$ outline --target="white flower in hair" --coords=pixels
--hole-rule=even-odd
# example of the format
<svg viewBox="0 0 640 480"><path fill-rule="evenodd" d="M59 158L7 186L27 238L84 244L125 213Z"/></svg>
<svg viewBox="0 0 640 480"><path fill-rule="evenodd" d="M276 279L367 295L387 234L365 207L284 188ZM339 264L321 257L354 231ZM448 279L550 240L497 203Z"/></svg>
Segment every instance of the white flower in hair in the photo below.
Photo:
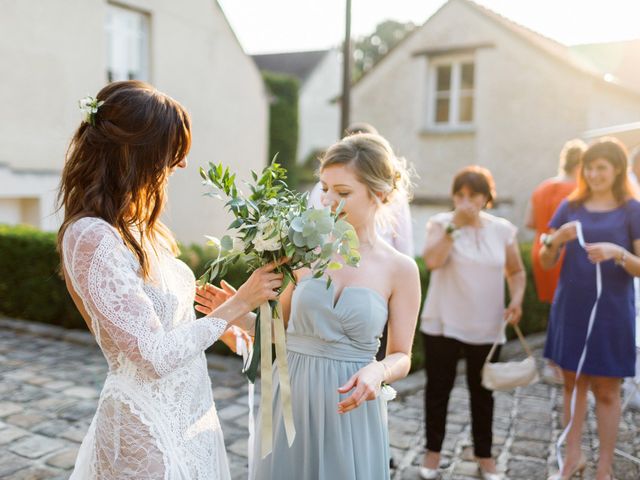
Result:
<svg viewBox="0 0 640 480"><path fill-rule="evenodd" d="M104 104L104 101L99 101L91 96L87 96L79 100L79 107L82 117L82 121L95 126L95 115L100 107Z"/></svg>

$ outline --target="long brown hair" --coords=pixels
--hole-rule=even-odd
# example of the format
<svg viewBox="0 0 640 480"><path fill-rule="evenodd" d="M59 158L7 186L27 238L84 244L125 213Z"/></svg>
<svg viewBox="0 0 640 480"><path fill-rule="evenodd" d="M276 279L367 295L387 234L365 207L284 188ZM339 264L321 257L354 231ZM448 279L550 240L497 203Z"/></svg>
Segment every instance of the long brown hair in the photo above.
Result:
<svg viewBox="0 0 640 480"><path fill-rule="evenodd" d="M178 102L146 83L139 81L122 81L108 84L97 94L97 100L104 102L95 115L93 124L83 122L74 134L67 151L58 197L59 206L64 208L64 220L58 234L58 251L62 254L61 244L64 233L69 224L84 216L99 217L117 229L127 247L138 257L144 279L149 278L149 263L147 245L156 250L162 243L175 254L179 252L175 239L169 230L159 219L165 204L167 182L171 170L186 157L191 145L190 116Z"/></svg>
<svg viewBox="0 0 640 480"><path fill-rule="evenodd" d="M604 159L612 165L618 171L612 187L612 192L619 206L635 196L635 190L629 179L627 169L628 164L626 148L620 141L612 137L602 137L591 144L582 156L576 189L567 197L569 202L573 205L578 205L584 203L591 195L591 190L585 179L584 174L585 167L597 159Z"/></svg>

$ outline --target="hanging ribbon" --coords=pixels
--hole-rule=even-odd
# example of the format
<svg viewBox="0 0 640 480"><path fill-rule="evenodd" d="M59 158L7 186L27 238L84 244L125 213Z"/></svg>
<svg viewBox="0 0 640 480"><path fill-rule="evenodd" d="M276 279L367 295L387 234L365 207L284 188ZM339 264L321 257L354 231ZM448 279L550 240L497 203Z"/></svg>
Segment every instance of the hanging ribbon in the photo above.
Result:
<svg viewBox="0 0 640 480"><path fill-rule="evenodd" d="M592 308L589 320L585 342L577 367L573 390L572 391L570 406L570 420L558 439L556 446L556 453L560 472L562 472L564 465L561 450L563 444L573 424L575 412L575 406L577 398L577 390L578 380L581 374L587 354L588 344L592 331L596 316L598 304L602 293L602 282L601 267L600 263L596 263L596 299ZM576 221L576 231L578 241L581 247L586 250L586 245L584 239L581 223Z"/></svg>
<svg viewBox="0 0 640 480"><path fill-rule="evenodd" d="M252 473L254 465L253 457L255 438L255 427L254 406L255 386L252 382L248 381L248 405L249 409L248 426L249 435L248 442L248 458L249 478L253 478ZM236 353L242 356L243 360L243 372L250 362L250 358L253 351L253 344L250 339L246 341L241 334L234 332L236 335Z"/></svg>
<svg viewBox="0 0 640 480"><path fill-rule="evenodd" d="M277 316L274 323L276 358L278 368L281 397L284 424L289 447L291 447L295 438L296 433L293 418L290 380L288 366L286 344L286 338L284 328L284 319L281 305L279 301L276 308Z"/></svg>
<svg viewBox="0 0 640 480"><path fill-rule="evenodd" d="M272 315L272 310L268 302L260 305L259 320L260 348L261 390L260 408L261 414L261 457L265 458L272 450L272 400L273 383L272 376L272 325L273 329L282 405L282 412L289 448L292 444L296 434L293 419L291 396L291 390L289 378L286 348L286 340L284 331L282 309L278 302L275 308L275 319Z"/></svg>

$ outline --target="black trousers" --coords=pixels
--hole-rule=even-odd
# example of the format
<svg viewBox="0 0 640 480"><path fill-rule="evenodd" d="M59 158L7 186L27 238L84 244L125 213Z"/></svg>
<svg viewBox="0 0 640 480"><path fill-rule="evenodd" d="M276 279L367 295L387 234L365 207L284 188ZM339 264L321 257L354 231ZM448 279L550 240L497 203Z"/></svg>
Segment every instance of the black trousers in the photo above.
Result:
<svg viewBox="0 0 640 480"><path fill-rule="evenodd" d="M435 452L440 452L444 441L448 403L455 379L458 360L463 356L466 361L466 377L470 395L473 440L475 456L481 458L491 457L493 412L494 404L492 392L481 386L481 370L492 344L475 345L469 344L451 338L423 334L423 340L427 382L425 393L426 449ZM491 361L496 361L499 355L499 347Z"/></svg>

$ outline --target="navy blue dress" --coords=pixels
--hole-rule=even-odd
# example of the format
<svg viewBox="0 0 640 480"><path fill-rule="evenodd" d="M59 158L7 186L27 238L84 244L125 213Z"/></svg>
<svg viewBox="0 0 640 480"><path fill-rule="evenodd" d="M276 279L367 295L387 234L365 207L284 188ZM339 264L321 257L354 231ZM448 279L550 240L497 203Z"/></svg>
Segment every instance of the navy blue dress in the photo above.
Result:
<svg viewBox="0 0 640 480"><path fill-rule="evenodd" d="M611 260L601 263L602 275L602 292L582 373L590 375L622 378L635 376L635 315L633 278L620 266ZM568 242L558 285L552 304L544 356L568 371L576 371L585 340L589 318L596 296L596 267L588 259L586 251L575 241ZM640 238L640 202L632 200L613 210L602 212L590 212L581 205L572 206L565 200L557 209L549 225L555 229L570 221L581 221L585 243L610 242L622 246L628 251L633 252L632 241Z"/></svg>

